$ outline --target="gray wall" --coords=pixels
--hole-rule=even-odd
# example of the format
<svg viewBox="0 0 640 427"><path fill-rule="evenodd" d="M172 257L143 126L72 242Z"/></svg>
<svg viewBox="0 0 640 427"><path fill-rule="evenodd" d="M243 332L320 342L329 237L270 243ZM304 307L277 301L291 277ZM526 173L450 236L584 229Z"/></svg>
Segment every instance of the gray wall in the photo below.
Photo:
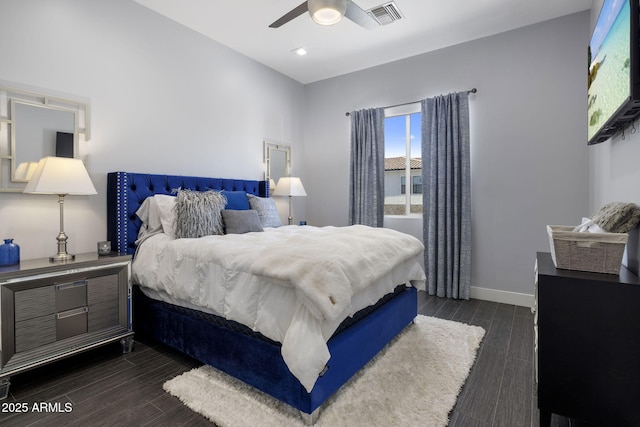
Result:
<svg viewBox="0 0 640 427"><path fill-rule="evenodd" d="M302 156L304 90L301 84L157 14L130 0L0 0L2 52L0 62L0 80L29 88L43 88L58 94L88 99L91 103L92 137L81 149L99 195L86 197L68 197L65 206L66 231L69 236L69 250L76 253L96 251L96 242L106 237L106 173L113 170L261 179L264 171L262 142L265 138L293 145L293 174ZM58 228L58 206L56 197L0 193L0 238L13 238L21 246L22 259L47 256L55 254ZM280 208L286 221L286 206Z"/></svg>
<svg viewBox="0 0 640 427"><path fill-rule="evenodd" d="M392 105L455 91L477 88L478 92L470 100L472 168L473 238L472 295L523 303L532 301L527 295L533 294L533 272L535 252L550 250L545 225L550 224L575 224L589 212L588 173L588 150L586 144L586 50L589 28L589 12L583 12L343 76L306 85L305 172L308 193L313 195L306 204L310 223L344 225L348 220L349 142L349 121L344 112L356 109ZM386 224L420 236L421 221L405 220Z"/></svg>

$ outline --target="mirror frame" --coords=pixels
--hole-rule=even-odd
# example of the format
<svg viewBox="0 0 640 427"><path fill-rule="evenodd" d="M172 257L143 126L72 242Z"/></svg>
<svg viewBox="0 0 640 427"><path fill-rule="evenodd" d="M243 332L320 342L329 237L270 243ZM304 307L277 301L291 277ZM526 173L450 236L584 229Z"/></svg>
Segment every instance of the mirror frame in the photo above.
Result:
<svg viewBox="0 0 640 427"><path fill-rule="evenodd" d="M0 137L6 134L8 139L4 141L5 149L0 143L0 192L22 192L27 181L23 179L16 179L16 155L17 151L16 142L16 125L15 108L16 104L29 105L34 107L72 113L74 120L74 158L80 158L79 150L81 141L90 141L90 104L87 102L46 93L6 86L0 83Z"/></svg>
<svg viewBox="0 0 640 427"><path fill-rule="evenodd" d="M284 152L285 156L285 167L284 176L289 176L291 168L291 146L275 142L268 141L264 140L264 152L265 174L265 180L269 181L271 178L271 166L272 152L277 151ZM271 187L270 192L274 190Z"/></svg>

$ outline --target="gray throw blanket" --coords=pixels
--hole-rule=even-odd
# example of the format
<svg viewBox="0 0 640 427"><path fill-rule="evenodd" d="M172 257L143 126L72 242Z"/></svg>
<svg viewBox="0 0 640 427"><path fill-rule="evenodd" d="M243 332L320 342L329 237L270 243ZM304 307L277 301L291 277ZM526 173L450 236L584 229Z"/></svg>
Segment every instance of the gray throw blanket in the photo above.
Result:
<svg viewBox="0 0 640 427"><path fill-rule="evenodd" d="M615 202L611 202L602 207L600 210L593 214L591 219L604 230L608 232L619 233L627 233L638 225L640 221L640 207L633 203Z"/></svg>

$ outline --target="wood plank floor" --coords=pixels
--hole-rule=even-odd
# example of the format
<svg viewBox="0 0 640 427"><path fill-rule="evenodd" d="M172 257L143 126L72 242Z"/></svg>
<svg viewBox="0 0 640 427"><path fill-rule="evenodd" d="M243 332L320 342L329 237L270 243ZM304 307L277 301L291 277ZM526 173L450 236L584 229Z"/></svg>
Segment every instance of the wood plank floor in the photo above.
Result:
<svg viewBox="0 0 640 427"><path fill-rule="evenodd" d="M211 425L207 420L189 410L176 399L163 391L162 384L167 380L201 364L163 345L144 341L136 341L134 352L123 356L119 344L109 345L12 377L9 397L0 403L0 425L5 426L188 426ZM450 416L450 426L533 426L538 427L538 413L535 400L533 356L533 316L530 309L478 300L456 301L432 297L419 292L419 313L482 326L487 332L479 350L477 360ZM567 420L554 416L553 425L558 427L570 425ZM26 408L26 413L15 412Z"/></svg>

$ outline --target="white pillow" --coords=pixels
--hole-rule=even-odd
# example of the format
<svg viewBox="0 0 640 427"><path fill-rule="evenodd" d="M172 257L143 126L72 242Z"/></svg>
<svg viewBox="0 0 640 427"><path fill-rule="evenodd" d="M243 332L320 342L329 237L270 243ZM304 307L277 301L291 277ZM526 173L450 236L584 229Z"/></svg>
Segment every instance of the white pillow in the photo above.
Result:
<svg viewBox="0 0 640 427"><path fill-rule="evenodd" d="M171 238L175 238L174 225L174 221L175 215L174 208L176 197L167 195L154 195L156 196L146 198L136 213L143 223L139 230L137 243L138 245L148 238L156 234L163 233L168 234Z"/></svg>
<svg viewBox="0 0 640 427"><path fill-rule="evenodd" d="M155 203L154 202L152 197L145 199L140 207L136 212L136 215L141 219L142 223L137 236L136 244L140 244L147 238L163 232L159 213Z"/></svg>
<svg viewBox="0 0 640 427"><path fill-rule="evenodd" d="M153 197L154 203L151 204L156 206L157 210L163 230L163 232L173 238L175 238L174 222L175 220L175 212L174 208L176 201L176 196L162 195L158 194Z"/></svg>

